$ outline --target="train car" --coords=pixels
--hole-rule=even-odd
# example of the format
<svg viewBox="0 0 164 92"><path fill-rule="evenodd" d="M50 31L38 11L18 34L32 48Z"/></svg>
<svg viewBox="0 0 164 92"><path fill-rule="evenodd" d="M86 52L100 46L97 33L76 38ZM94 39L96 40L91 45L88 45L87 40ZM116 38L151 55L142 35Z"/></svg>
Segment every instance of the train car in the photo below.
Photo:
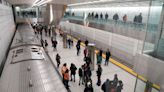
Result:
<svg viewBox="0 0 164 92"><path fill-rule="evenodd" d="M42 47L41 47L39 42L32 31L31 30L32 28L28 25L22 24L24 25L19 26L17 32L15 36L9 52L7 60L4 67L0 81L0 92L67 92L67 91L61 80L61 79L58 73L50 60Z"/></svg>

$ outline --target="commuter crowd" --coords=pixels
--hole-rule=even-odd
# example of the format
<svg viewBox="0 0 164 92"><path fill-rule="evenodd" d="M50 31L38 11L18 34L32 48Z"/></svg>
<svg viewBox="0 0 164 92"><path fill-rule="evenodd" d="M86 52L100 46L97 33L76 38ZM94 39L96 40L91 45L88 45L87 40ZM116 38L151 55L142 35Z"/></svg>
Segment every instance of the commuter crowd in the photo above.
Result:
<svg viewBox="0 0 164 92"><path fill-rule="evenodd" d="M84 57L83 62L85 62L84 64L79 67L78 67L72 62L69 68L66 62L61 66L61 61L62 56L58 53L56 54L56 58L57 68L60 68L60 65L61 67L60 72L61 72L63 83L68 91L70 86L69 83L70 81L75 82L76 82L76 75L78 74L79 79L78 83L80 87L82 85L85 87L84 92L94 92L94 89L92 85L92 74L91 65L94 64L91 58L91 54L88 49L89 40L88 42L87 38L84 42L85 44L85 48L83 51ZM108 66L108 63L111 56L110 50L108 49L105 51L103 51L101 48L98 53L96 55L96 62L97 68L96 72L97 76L97 81L96 85L101 87L101 89L105 92L121 92L121 91L123 88L123 82L120 80L119 79L117 74L115 74L113 80L111 79L106 79L106 80L103 84L101 81L101 76L103 72L102 65L103 61L102 61L103 59L102 54L103 56L103 52L105 52L106 55L104 62L104 66ZM57 36L56 30L55 32L56 27L43 25L41 24L37 24L33 23L35 24L31 24L34 30L35 35L39 38L40 36L40 42L45 51L49 51L47 49L48 44L47 40L44 40L42 34L44 30L45 35L51 39L52 44L51 44L54 51L57 51L57 47L58 43L56 39L56 34ZM81 50L81 44L82 42L79 38L75 46L77 51L77 56L79 56L82 51ZM74 43L72 38L68 38L67 41L67 48L71 49L74 45L73 45ZM61 36L63 35L61 34L60 34Z"/></svg>

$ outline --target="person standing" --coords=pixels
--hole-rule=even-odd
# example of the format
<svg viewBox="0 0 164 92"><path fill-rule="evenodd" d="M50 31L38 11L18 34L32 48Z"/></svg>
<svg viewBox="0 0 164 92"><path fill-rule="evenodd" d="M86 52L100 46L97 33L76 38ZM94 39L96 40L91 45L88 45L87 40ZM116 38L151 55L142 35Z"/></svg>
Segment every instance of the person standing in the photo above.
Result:
<svg viewBox="0 0 164 92"><path fill-rule="evenodd" d="M97 65L101 65L102 59L102 54L100 50L99 53L97 55Z"/></svg>
<svg viewBox="0 0 164 92"><path fill-rule="evenodd" d="M51 35L51 26L49 26L48 31L50 37Z"/></svg>
<svg viewBox="0 0 164 92"><path fill-rule="evenodd" d="M138 16L138 23L142 23L142 14L141 12Z"/></svg>
<svg viewBox="0 0 164 92"><path fill-rule="evenodd" d="M108 14L106 12L105 17L106 21L108 18Z"/></svg>
<svg viewBox="0 0 164 92"><path fill-rule="evenodd" d="M105 62L105 65L108 65L109 59L111 55L109 49L107 49Z"/></svg>
<svg viewBox="0 0 164 92"><path fill-rule="evenodd" d="M116 89L116 92L121 92L122 88L123 90L123 85L122 81L119 81L119 84Z"/></svg>
<svg viewBox="0 0 164 92"><path fill-rule="evenodd" d="M97 81L98 79L97 84L99 87L101 84L101 78L102 70L101 65L98 65L98 70L96 71L97 75Z"/></svg>
<svg viewBox="0 0 164 92"><path fill-rule="evenodd" d="M74 78L74 83L75 81L75 77L77 68L76 68L75 64L71 63L70 69L71 73L71 82L72 80L72 75Z"/></svg>
<svg viewBox="0 0 164 92"><path fill-rule="evenodd" d="M114 13L113 20L117 21L119 18L118 14L116 13L115 15Z"/></svg>
<svg viewBox="0 0 164 92"><path fill-rule="evenodd" d="M123 21L126 22L127 21L127 17L126 13L123 17Z"/></svg>
<svg viewBox="0 0 164 92"><path fill-rule="evenodd" d="M60 62L61 57L60 56L57 52L56 57L57 66L59 69Z"/></svg>
<svg viewBox="0 0 164 92"><path fill-rule="evenodd" d="M118 83L118 79L117 74L114 75L113 84L114 88L116 88Z"/></svg>
<svg viewBox="0 0 164 92"><path fill-rule="evenodd" d="M85 46L88 46L89 41L86 39L85 44Z"/></svg>
<svg viewBox="0 0 164 92"><path fill-rule="evenodd" d="M110 92L111 88L111 84L109 79L107 79L103 84L101 87L101 88L103 91L104 92Z"/></svg>
<svg viewBox="0 0 164 92"><path fill-rule="evenodd" d="M102 20L103 18L103 14L101 12L100 17Z"/></svg>
<svg viewBox="0 0 164 92"><path fill-rule="evenodd" d="M137 16L136 14L133 20L134 24L136 24L138 20L137 17Z"/></svg>

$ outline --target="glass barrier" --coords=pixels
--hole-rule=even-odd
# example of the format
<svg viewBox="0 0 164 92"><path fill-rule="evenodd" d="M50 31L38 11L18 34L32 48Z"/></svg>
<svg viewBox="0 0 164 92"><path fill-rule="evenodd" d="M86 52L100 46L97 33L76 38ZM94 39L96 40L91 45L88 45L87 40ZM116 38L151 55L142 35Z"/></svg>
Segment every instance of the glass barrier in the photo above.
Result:
<svg viewBox="0 0 164 92"><path fill-rule="evenodd" d="M111 19L100 19L92 18L88 18L85 20L93 23L102 24L103 24L111 26L119 27L120 29L120 27L126 29L130 29L140 31L146 31L146 24L144 23L136 23L129 21L126 22L119 20L116 21ZM149 32L153 32L158 29L158 25L156 24L148 24L147 29ZM64 16L64 18L69 19L75 20L84 21L84 18L81 16Z"/></svg>

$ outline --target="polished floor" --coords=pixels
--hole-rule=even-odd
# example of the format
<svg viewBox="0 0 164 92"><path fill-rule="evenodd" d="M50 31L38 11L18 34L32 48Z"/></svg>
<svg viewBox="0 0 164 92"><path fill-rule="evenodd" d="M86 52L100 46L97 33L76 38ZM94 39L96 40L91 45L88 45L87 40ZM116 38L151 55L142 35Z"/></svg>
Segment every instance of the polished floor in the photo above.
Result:
<svg viewBox="0 0 164 92"><path fill-rule="evenodd" d="M76 55L76 46L75 48L76 43L74 40L74 46L70 49L66 48L68 49L63 48L63 43L62 36L61 38L58 34L57 37L56 36L58 43L57 47L57 51L54 51L52 46L50 37L46 36L45 37L43 33L43 39L48 41L49 46L48 47L48 53L50 57L53 61L53 63L57 66L55 57L58 52L61 57L61 64L58 70L60 73L61 67L64 64L62 63L67 63L69 69L71 63L74 63L77 67L78 69L83 63L84 65L83 56L84 58L83 52L84 48L85 47L81 46L81 52L79 56ZM109 62L109 64L108 66L104 66L104 60L103 58L102 68L103 70L101 80L103 84L108 77L111 80L113 80L114 74L118 74L119 81L120 80L122 80L124 85L123 88L122 92L134 92L135 83L136 81L136 77L130 74L123 70L119 67ZM78 77L78 71L76 71L76 82L69 82L71 92L83 92L84 90L84 85L80 85L79 87L78 82L79 78ZM101 87L96 85L97 79L96 73L97 67L95 64L95 69L96 70L92 71L92 77L94 92L102 92ZM139 79L138 83L140 83L137 86L137 91L135 92L142 92L144 90L145 84L141 81ZM96 60L95 63L96 65Z"/></svg>

